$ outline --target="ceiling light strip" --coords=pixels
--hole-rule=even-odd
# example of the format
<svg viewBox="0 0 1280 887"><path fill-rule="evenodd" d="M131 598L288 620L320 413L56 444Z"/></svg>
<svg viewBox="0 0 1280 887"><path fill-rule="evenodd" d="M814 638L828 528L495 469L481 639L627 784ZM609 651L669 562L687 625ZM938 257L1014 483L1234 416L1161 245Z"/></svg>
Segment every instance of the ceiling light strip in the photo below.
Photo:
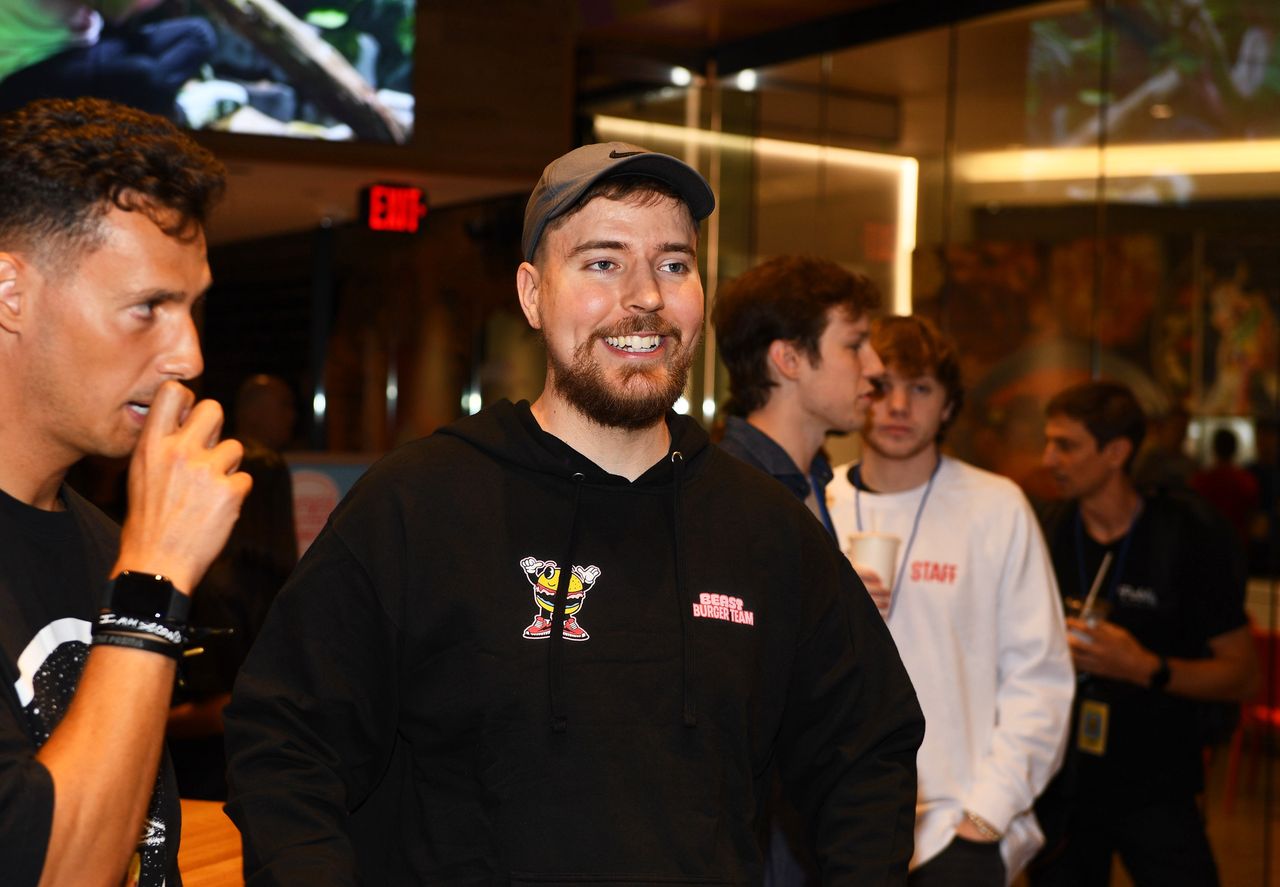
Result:
<svg viewBox="0 0 1280 887"><path fill-rule="evenodd" d="M1107 178L1143 178L1165 175L1236 175L1280 172L1280 139L1110 145L1103 152L1102 167ZM1099 171L1097 148L1020 149L965 153L957 159L957 171L961 178L974 183L1092 180Z"/></svg>
<svg viewBox="0 0 1280 887"><path fill-rule="evenodd" d="M910 314L912 309L911 288L912 254L916 245L916 234L919 164L915 158L846 148L741 135L603 115L594 117L596 132L600 138L614 138L641 144L648 140L666 141L684 145L695 144L722 151L756 152L767 157L819 164L827 164L896 175L897 179L897 206L895 255L893 262L893 311L899 314Z"/></svg>

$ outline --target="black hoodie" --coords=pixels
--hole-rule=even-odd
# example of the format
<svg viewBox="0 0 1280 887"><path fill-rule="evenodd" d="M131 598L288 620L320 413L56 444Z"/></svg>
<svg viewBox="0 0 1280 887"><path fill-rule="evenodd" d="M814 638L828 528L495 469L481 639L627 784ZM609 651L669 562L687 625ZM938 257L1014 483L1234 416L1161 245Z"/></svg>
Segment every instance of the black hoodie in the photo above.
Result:
<svg viewBox="0 0 1280 887"><path fill-rule="evenodd" d="M748 884L760 881L759 818L775 765L813 825L817 853L831 884L903 884L912 846L916 751L923 734L923 718L888 631L852 570L807 511L772 480L711 446L695 422L670 414L671 452L634 482L609 474L539 428L527 405L502 403L384 457L344 500L277 600L237 683L226 717L231 791L228 811L243 833L247 884ZM558 593L565 563L573 565L566 596Z"/></svg>

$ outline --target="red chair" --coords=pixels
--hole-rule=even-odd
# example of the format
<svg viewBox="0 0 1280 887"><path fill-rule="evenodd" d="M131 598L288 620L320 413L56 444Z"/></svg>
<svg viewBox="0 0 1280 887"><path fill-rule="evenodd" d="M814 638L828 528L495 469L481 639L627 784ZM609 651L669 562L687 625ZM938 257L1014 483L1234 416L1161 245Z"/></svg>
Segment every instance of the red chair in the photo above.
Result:
<svg viewBox="0 0 1280 887"><path fill-rule="evenodd" d="M1262 742L1265 737L1280 733L1280 702L1276 695L1280 685L1280 637L1255 626L1250 626L1257 654L1262 679L1255 698L1241 706L1240 722L1233 734L1230 744L1223 803L1224 814L1230 814L1234 804L1245 737L1248 733L1250 759L1248 780L1256 783L1258 766L1263 747Z"/></svg>

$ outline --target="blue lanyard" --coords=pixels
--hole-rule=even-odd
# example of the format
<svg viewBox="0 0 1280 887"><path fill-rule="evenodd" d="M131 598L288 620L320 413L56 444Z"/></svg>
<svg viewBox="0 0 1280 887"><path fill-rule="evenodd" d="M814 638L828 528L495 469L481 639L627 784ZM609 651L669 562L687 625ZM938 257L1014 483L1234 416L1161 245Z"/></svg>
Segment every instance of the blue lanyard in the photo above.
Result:
<svg viewBox="0 0 1280 887"><path fill-rule="evenodd" d="M1144 509L1141 501L1118 548L1107 590L1107 599L1114 604L1118 603L1116 593L1137 522ZM1084 537L1083 522L1078 504L1074 522L1075 544L1079 582L1078 594L1082 599L1089 589L1084 562Z"/></svg>
<svg viewBox="0 0 1280 887"><path fill-rule="evenodd" d="M943 458L939 455L934 468L930 475L914 517L911 533L902 557L902 567L896 571L895 579L890 591L890 607L896 598L896 593L910 560L910 554L914 544L923 513L936 477L940 470ZM859 462L852 470L852 478L855 491L855 503L856 525L859 532L863 532L863 526L860 502L860 494L863 486L861 474L861 466Z"/></svg>
<svg viewBox="0 0 1280 887"><path fill-rule="evenodd" d="M809 479L810 488L815 496L820 517L824 525L833 538L838 538L825 501L825 490L819 486L818 478L810 472Z"/></svg>

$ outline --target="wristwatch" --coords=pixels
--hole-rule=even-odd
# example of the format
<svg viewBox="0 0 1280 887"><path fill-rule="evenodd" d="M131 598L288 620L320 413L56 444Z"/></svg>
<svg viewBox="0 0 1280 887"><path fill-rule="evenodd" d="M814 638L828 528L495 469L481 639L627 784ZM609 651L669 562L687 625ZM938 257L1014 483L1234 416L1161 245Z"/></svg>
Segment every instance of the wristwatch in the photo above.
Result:
<svg viewBox="0 0 1280 887"><path fill-rule="evenodd" d="M178 591L166 576L125 570L118 575L108 584L102 609L123 616L129 616L185 625L190 608L190 597Z"/></svg>
<svg viewBox="0 0 1280 887"><path fill-rule="evenodd" d="M994 842L1002 840L1003 834L992 824L984 818L973 812L966 809L963 811L963 815L986 840Z"/></svg>
<svg viewBox="0 0 1280 887"><path fill-rule="evenodd" d="M1166 657L1160 655L1158 668L1152 674L1148 680L1147 687L1152 690L1159 691L1165 688L1169 682L1171 677L1170 665Z"/></svg>

